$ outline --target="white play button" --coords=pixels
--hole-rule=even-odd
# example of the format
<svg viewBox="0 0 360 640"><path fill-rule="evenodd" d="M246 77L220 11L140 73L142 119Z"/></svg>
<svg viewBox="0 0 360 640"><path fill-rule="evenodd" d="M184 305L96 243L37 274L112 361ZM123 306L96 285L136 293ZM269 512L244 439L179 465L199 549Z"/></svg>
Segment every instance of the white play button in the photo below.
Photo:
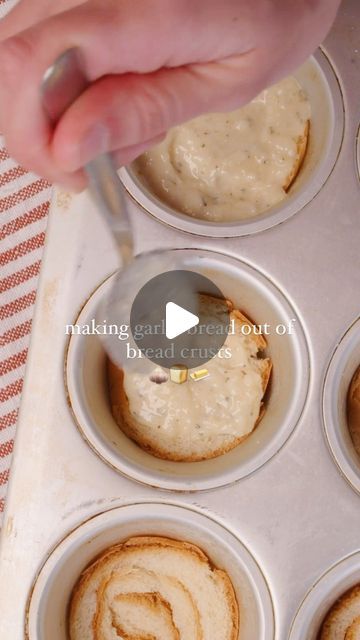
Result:
<svg viewBox="0 0 360 640"><path fill-rule="evenodd" d="M199 324L199 317L173 302L168 302L166 305L166 337L169 339L173 339Z"/></svg>
<svg viewBox="0 0 360 640"><path fill-rule="evenodd" d="M175 368L181 365L189 369L202 368L223 346L229 332L230 320L229 308L226 300L220 289L202 274L184 269L165 272L150 279L138 292L133 302L130 315L130 323L132 336L138 350L146 358L156 365L168 369ZM128 352L128 343L126 343L125 358L139 357L133 346ZM112 322L119 322L119 316L114 314ZM217 301L214 307L209 298ZM124 279L123 286L127 286Z"/></svg>

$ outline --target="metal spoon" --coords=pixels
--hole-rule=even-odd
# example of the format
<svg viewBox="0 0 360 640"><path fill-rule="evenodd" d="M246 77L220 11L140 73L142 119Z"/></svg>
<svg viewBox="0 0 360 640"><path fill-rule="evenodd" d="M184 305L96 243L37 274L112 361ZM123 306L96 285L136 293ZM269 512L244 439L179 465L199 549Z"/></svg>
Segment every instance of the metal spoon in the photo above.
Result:
<svg viewBox="0 0 360 640"><path fill-rule="evenodd" d="M125 200L123 187L110 154L104 154L94 159L84 167L94 199L102 212L106 221L110 228L120 253L123 265L129 263L133 258L133 243L132 232ZM43 106L52 123L56 124L68 107L85 91L89 84L85 74L80 53L77 48L72 48L62 54L46 72L41 86Z"/></svg>
<svg viewBox="0 0 360 640"><path fill-rule="evenodd" d="M89 162L84 169L88 178L90 190L112 233L122 261L122 267L116 274L112 288L100 308L99 316L109 324L130 324L131 305L136 294L147 281L159 274L180 267L171 251L152 251L135 257L133 251L133 236L124 193L124 188L119 178L111 154L104 154ZM77 48L72 48L62 54L44 74L41 90L43 106L52 123L56 124L68 107L85 91L89 84L85 74L80 52ZM126 345L113 334L103 336L105 347L112 359L120 366L128 366L142 372L152 372L155 366L145 358L137 358L130 361L126 359ZM130 345L135 346L132 337L130 332ZM164 292L165 297L170 292Z"/></svg>

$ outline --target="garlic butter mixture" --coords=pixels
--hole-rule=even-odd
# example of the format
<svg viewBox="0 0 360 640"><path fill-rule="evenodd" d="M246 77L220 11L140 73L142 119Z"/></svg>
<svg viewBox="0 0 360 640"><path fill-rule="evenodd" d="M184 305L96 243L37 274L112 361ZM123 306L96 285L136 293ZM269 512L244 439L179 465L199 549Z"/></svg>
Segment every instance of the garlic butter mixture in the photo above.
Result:
<svg viewBox="0 0 360 640"><path fill-rule="evenodd" d="M311 109L309 99L294 77L289 77L263 92L248 105L230 113L218 113L201 116L185 124L171 129L163 142L138 158L134 164L136 172L149 189L170 206L193 217L214 221L233 221L259 215L285 198L286 191L297 174L306 150Z"/></svg>
<svg viewBox="0 0 360 640"><path fill-rule="evenodd" d="M253 430L258 420L262 401L271 365L268 359L262 359L258 357L259 346L253 336L244 336L237 331L233 335L229 334L221 351L205 365L209 375L205 378L195 382L189 376L186 383L176 384L170 380L160 385L155 384L144 374L124 371L124 389L128 399L130 412L147 443L164 456L169 452L171 460L202 459L220 454L234 447ZM230 317L236 319L233 312ZM224 357L230 353L232 357Z"/></svg>

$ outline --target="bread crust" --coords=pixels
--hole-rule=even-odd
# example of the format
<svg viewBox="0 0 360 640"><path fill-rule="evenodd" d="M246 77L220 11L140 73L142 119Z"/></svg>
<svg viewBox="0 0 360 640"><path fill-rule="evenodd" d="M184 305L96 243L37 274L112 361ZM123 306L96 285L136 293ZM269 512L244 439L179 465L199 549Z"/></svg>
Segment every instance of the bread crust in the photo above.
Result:
<svg viewBox="0 0 360 640"><path fill-rule="evenodd" d="M347 409L348 425L350 433L356 452L360 457L360 366L356 371L352 379L349 389L347 400Z"/></svg>
<svg viewBox="0 0 360 640"><path fill-rule="evenodd" d="M248 438L250 433L237 438L233 437L231 441L205 454L194 454L190 455L178 454L174 451L169 451L157 446L146 436L144 428L138 425L130 409L129 401L124 388L124 372L114 364L111 360L107 357L107 377L111 409L114 419L123 432L140 447L155 457L175 462L197 462L215 458L232 450ZM272 362L268 357L258 360L262 367L261 372L263 394L265 394L269 384L272 370ZM237 322L241 326L246 325L251 327L255 326L240 310L234 309L231 301L227 300L226 302L230 312L235 316ZM262 351L266 348L267 343L263 335L253 332L248 336L254 343L258 351ZM258 426L265 412L265 405L263 400L253 429Z"/></svg>
<svg viewBox="0 0 360 640"><path fill-rule="evenodd" d="M345 638L345 640L360 640L360 616L354 620L352 624L347 631Z"/></svg>
<svg viewBox="0 0 360 640"><path fill-rule="evenodd" d="M303 135L298 138L297 145L297 159L294 165L292 170L288 176L286 182L283 186L284 191L287 193L296 179L301 169L304 162L307 150L310 133L310 120L307 120L305 124Z"/></svg>
<svg viewBox="0 0 360 640"><path fill-rule="evenodd" d="M78 606L95 574L103 569L115 557L121 554L134 552L152 547L154 548L154 554L158 548L172 548L192 554L199 563L208 565L215 579L221 583L222 587L230 613L232 626L228 640L238 640L240 619L239 608L232 583L228 575L225 571L214 566L206 554L197 546L190 542L159 536L136 536L111 546L103 552L84 570L74 588L71 597L69 617L69 626L70 638L73 638L72 631L75 625ZM175 630L174 634L178 633L173 620L171 608L160 594L152 592L143 594L132 594L132 597L144 595L148 597L148 605L156 606L157 596L168 610ZM94 638L98 638L98 627L101 610L95 614L92 624L94 631ZM101 597L104 592L109 581L108 576L101 583L97 593L101 602ZM140 636L138 640L145 640Z"/></svg>
<svg viewBox="0 0 360 640"><path fill-rule="evenodd" d="M329 611L324 620L319 635L319 640L334 640L334 629L339 623L343 615L347 613L349 608L356 605L358 609L358 613L356 617L360 616L360 584L357 584L344 593L334 604ZM349 628L345 630L346 634L351 628L355 620L352 620ZM349 640L346 635L346 640Z"/></svg>
<svg viewBox="0 0 360 640"><path fill-rule="evenodd" d="M117 601L127 602L129 604L141 605L149 611L153 611L157 612L161 608L161 614L167 621L171 636L168 640L180 640L179 632L175 625L170 605L162 598L161 594L152 592L150 593L145 592L143 593L132 593L122 594L116 597ZM113 620L111 625L115 628L117 635L125 640L152 640L154 636L134 634L129 635L126 631L120 624ZM98 614L95 618L94 622L95 638L101 638L101 629L99 624L102 614L102 595L107 585L108 581L104 581L104 585L101 585L98 594L99 599L101 603L99 609Z"/></svg>

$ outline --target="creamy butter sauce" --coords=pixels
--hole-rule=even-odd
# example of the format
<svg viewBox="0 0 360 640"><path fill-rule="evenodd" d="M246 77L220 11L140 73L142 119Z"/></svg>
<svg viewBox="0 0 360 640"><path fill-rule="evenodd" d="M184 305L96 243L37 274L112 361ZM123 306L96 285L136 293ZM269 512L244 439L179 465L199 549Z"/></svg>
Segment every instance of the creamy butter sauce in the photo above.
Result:
<svg viewBox="0 0 360 640"><path fill-rule="evenodd" d="M263 92L248 105L230 113L219 113L204 115L169 131L164 141L138 158L134 164L137 174L153 193L170 206L193 217L214 221L233 221L259 215L284 199L292 177L296 175L306 143L307 127L311 114L310 102L295 78L289 77Z"/></svg>
<svg viewBox="0 0 360 640"><path fill-rule="evenodd" d="M259 415L263 393L262 373L264 362L257 357L257 347L253 340L236 332L227 336L222 353L228 348L231 353L231 358L221 358L219 354L205 365L210 375L202 380L194 381L189 378L187 382L180 384L168 381L160 385L151 382L147 375L125 370L124 381L124 388L128 398L130 411L138 424L144 427L143 433L146 438L167 451L190 455L202 455L225 446L230 442L247 435L253 430Z"/></svg>

